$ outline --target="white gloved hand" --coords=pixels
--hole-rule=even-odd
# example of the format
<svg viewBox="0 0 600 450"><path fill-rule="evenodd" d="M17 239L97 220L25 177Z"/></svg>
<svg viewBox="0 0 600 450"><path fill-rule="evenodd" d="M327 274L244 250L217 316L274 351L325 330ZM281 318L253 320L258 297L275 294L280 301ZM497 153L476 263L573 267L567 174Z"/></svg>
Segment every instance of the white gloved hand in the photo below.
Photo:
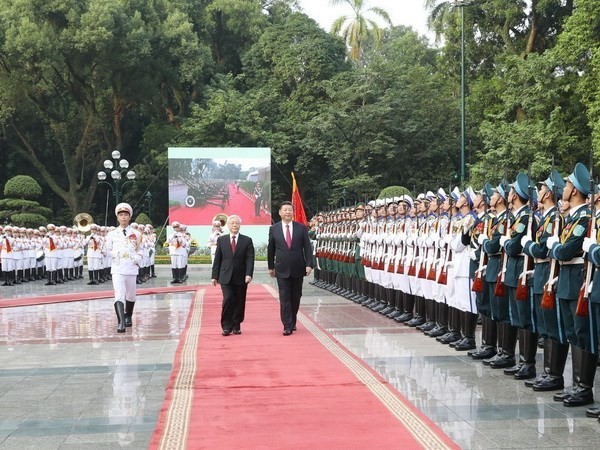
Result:
<svg viewBox="0 0 600 450"><path fill-rule="evenodd" d="M477 240L480 246L481 246L485 243L484 242L488 240L488 239L484 234L480 234Z"/></svg>
<svg viewBox="0 0 600 450"><path fill-rule="evenodd" d="M425 244L428 248L432 248L434 244L434 240L433 237L430 237L425 240Z"/></svg>
<svg viewBox="0 0 600 450"><path fill-rule="evenodd" d="M546 245L548 249L552 249L553 245L559 242L559 238L555 236L552 236L548 238L546 242Z"/></svg>
<svg viewBox="0 0 600 450"><path fill-rule="evenodd" d="M500 239L500 246L503 247L505 246L505 244L509 239L509 237L507 236L501 236Z"/></svg>
<svg viewBox="0 0 600 450"><path fill-rule="evenodd" d="M449 234L445 234L447 235L444 235L443 239L446 244L450 244L450 243L452 240L452 236Z"/></svg>
<svg viewBox="0 0 600 450"><path fill-rule="evenodd" d="M585 237L583 242L583 246L582 247L584 252L588 253L590 249L590 247L594 244L596 244L596 242L593 238Z"/></svg>
<svg viewBox="0 0 600 450"><path fill-rule="evenodd" d="M523 236L520 242L522 247L525 248L528 244L528 243L532 242L532 238L526 235L524 236Z"/></svg>
<svg viewBox="0 0 600 450"><path fill-rule="evenodd" d="M471 260L476 261L477 259L476 253L474 249L468 249L468 255Z"/></svg>

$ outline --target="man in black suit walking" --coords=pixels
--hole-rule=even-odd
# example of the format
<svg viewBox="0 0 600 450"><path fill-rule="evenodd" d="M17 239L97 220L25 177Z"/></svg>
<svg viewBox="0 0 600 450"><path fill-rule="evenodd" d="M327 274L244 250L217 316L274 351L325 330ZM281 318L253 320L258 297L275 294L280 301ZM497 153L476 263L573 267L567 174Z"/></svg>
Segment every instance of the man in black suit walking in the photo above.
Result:
<svg viewBox="0 0 600 450"><path fill-rule="evenodd" d="M214 287L218 282L221 286L223 295L222 312L221 317L222 335L227 336L231 334L241 334L241 324L244 320L247 286L251 281L253 276L255 251L251 237L239 234L242 219L236 215L230 215L227 222L229 233L218 238L216 251L212 268L211 282Z"/></svg>
<svg viewBox="0 0 600 450"><path fill-rule="evenodd" d="M311 274L313 264L312 249L306 226L293 220L293 204L287 201L282 203L279 209L279 214L282 220L270 227L268 243L268 268L270 277L277 277L279 291L280 311L285 336L291 335L296 328L296 320L302 294L303 277Z"/></svg>

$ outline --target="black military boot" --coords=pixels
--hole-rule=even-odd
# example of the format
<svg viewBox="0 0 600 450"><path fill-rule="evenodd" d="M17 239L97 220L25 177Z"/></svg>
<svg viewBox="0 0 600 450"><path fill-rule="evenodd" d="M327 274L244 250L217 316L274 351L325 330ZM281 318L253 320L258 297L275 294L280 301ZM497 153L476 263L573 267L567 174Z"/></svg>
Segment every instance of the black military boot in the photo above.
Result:
<svg viewBox="0 0 600 450"><path fill-rule="evenodd" d="M55 284L52 279L52 273L51 271L47 271L47 282L45 284L46 286Z"/></svg>
<svg viewBox="0 0 600 450"><path fill-rule="evenodd" d="M532 379L536 378L536 359L538 336L537 334L527 330L523 330L524 343L522 347L523 349L523 358L524 362L521 368L514 375L515 379L519 380Z"/></svg>
<svg viewBox="0 0 600 450"><path fill-rule="evenodd" d="M482 342L481 346L474 350L467 353L471 357L476 360L480 360L493 357L497 353L496 348L497 339L496 332L496 322L487 317L483 316L482 319Z"/></svg>
<svg viewBox="0 0 600 450"><path fill-rule="evenodd" d="M574 371L574 383L578 386L573 390L572 394L564 399L563 405L568 407L588 405L594 403L593 390L593 386L598 360L598 355L595 354L582 349L577 349L581 353L580 362L580 366L576 373ZM575 379L577 375L578 380Z"/></svg>
<svg viewBox="0 0 600 450"><path fill-rule="evenodd" d="M478 315L468 312L464 312L463 321L463 339L458 343L454 345L455 350L460 351L465 351L477 348L476 347L475 336L475 330L477 325Z"/></svg>
<svg viewBox="0 0 600 450"><path fill-rule="evenodd" d="M542 382L550 373L550 365L551 343L551 339L544 339L543 358L543 369L542 373L538 374L535 379L528 379L524 381L525 386L533 388L534 385Z"/></svg>
<svg viewBox="0 0 600 450"><path fill-rule="evenodd" d="M179 274L178 269L172 269L172 274L173 278L170 283L173 284L178 284L182 282L179 279Z"/></svg>
<svg viewBox="0 0 600 450"><path fill-rule="evenodd" d="M2 286L9 286L8 279L8 272L4 271L2 271L2 276L4 283L3 282Z"/></svg>
<svg viewBox="0 0 600 450"><path fill-rule="evenodd" d="M548 375L538 382L534 383L532 387L533 391L543 391L562 390L564 387L564 381L563 374L569 350L569 344L563 344L551 339L546 338L546 342L549 342L549 349L548 353L549 363L549 368Z"/></svg>
<svg viewBox="0 0 600 450"><path fill-rule="evenodd" d="M125 326L127 327L131 327L132 325L132 316L135 304L135 302L133 302L126 300L125 311Z"/></svg>
<svg viewBox="0 0 600 450"><path fill-rule="evenodd" d="M142 269L140 268L138 268L138 274L136 278L136 284L142 284Z"/></svg>
<svg viewBox="0 0 600 450"><path fill-rule="evenodd" d="M151 266L151 277L154 278L158 276L155 273L155 266L153 263Z"/></svg>
<svg viewBox="0 0 600 450"><path fill-rule="evenodd" d="M495 369L501 369L509 368L515 365L515 351L517 334L516 329L509 324L503 323L499 323L499 329L501 329L500 338L501 336L500 346L503 350L491 359L489 366Z"/></svg>
<svg viewBox="0 0 600 450"><path fill-rule="evenodd" d="M115 311L117 316L118 322L117 332L119 333L123 333L126 331L125 328L125 314L123 302L117 301L114 303Z"/></svg>
<svg viewBox="0 0 600 450"><path fill-rule="evenodd" d="M95 279L94 274L95 271L88 271L89 279L88 285L97 285L99 284L97 280Z"/></svg>
<svg viewBox="0 0 600 450"><path fill-rule="evenodd" d="M563 402L567 398L571 396L578 388L578 382L580 378L579 371L581 367L582 349L575 346L571 346L572 367L573 377L573 381L572 386L566 388L561 392L559 392L553 395L553 400L556 401Z"/></svg>

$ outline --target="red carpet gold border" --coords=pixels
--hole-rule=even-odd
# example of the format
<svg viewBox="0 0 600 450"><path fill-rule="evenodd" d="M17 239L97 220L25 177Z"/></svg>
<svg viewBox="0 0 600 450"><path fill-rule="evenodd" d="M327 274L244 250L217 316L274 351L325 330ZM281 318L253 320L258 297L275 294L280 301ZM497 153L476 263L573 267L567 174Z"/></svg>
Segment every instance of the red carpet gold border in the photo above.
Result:
<svg viewBox="0 0 600 450"><path fill-rule="evenodd" d="M341 361L354 375L370 389L373 393L404 426L423 447L429 449L451 449L428 424L421 419L414 411L398 398L394 391L382 383L373 373L361 364L341 346L303 314L299 313L298 318L303 325L320 341L322 345ZM278 292L272 287L265 284L264 287L278 300Z"/></svg>
<svg viewBox="0 0 600 450"><path fill-rule="evenodd" d="M176 379L172 386L173 396L167 414L165 428L158 448L162 450L182 449L186 446L189 428L193 395L193 385L197 369L197 349L200 332L204 296L205 290L197 290L192 306L193 310L190 321L190 325L186 333L181 355L181 366Z"/></svg>

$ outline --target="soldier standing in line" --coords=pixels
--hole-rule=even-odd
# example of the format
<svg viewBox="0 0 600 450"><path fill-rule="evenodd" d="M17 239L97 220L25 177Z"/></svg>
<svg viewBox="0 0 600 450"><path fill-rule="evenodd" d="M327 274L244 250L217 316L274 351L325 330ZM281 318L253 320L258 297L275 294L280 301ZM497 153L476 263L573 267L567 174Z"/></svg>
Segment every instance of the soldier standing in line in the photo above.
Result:
<svg viewBox="0 0 600 450"><path fill-rule="evenodd" d="M15 268L15 265L12 248L14 243L11 225L4 226L4 233L1 237L2 243L0 251L0 255L4 277L4 281L3 286L14 286L15 276L14 272Z"/></svg>
<svg viewBox="0 0 600 450"><path fill-rule="evenodd" d="M536 332L535 319L532 315L532 307L530 299L530 290L527 286L525 299L517 299L517 290L522 280L522 276L527 270L524 264L523 248L520 241L525 236L533 218L532 210L528 204L531 200L529 192L531 184L530 177L526 173L520 172L511 187L509 201L514 217L509 234L500 238L500 242L508 256L505 283L508 295L511 326L509 333L518 335L519 351L519 361L512 367L503 369L505 374L511 375L520 380L535 378L536 374L535 359L537 348L538 336Z"/></svg>
<svg viewBox="0 0 600 450"><path fill-rule="evenodd" d="M172 273L173 278L171 281L172 284L178 284L182 283L182 265L181 256L179 249L182 244L182 240L180 232L180 223L175 221L172 224L173 231L167 236L167 240L169 247L169 254L171 259L171 263Z"/></svg>
<svg viewBox="0 0 600 450"><path fill-rule="evenodd" d="M484 239L489 239L492 226L494 220L494 216L490 209L491 199L493 195L493 189L490 183L486 183L478 196L475 206L478 212L478 221L473 233L471 233L471 244L472 248L476 248L476 259L471 262L471 276L473 279L473 290L477 279L481 287L480 291L476 293L476 298L477 308L482 320L482 342L480 346L473 351L467 354L477 360L491 358L496 354L497 336L497 330L496 323L492 318L490 291L488 284L485 280L485 272L487 268L485 264L487 254L483 251L481 243ZM474 240L478 244L475 246Z"/></svg>
<svg viewBox="0 0 600 450"><path fill-rule="evenodd" d="M590 219L590 211L586 202L590 191L590 172L583 164L578 163L567 180L563 193L563 200L569 202L570 209L565 220L565 226L559 238L552 236L547 239L546 244L552 258L558 260L561 265L556 296L558 300L566 339L571 345L573 373L573 385L552 397L557 401L562 401L564 406L581 406L593 403L593 385L598 358L596 345L592 347L592 325L597 326L592 318L577 315L577 307L580 288L583 283L585 261L583 257L583 243Z"/></svg>
<svg viewBox="0 0 600 450"><path fill-rule="evenodd" d="M534 380L525 380L525 385L532 388L536 391L544 391L559 390L564 388L564 381L563 374L570 345L561 343L561 336L565 334L560 331L561 325L559 321L555 296L555 278L558 267L556 261L551 262L546 244L547 239L552 236L557 236L562 226L563 220L557 206L558 199L562 197L565 184L559 173L553 170L549 177L541 183L538 192L538 203L544 210L533 237L526 236L522 238L523 252L534 258L533 293L538 332L544 340L543 355L543 371ZM542 304L544 296L553 301Z"/></svg>
<svg viewBox="0 0 600 450"><path fill-rule="evenodd" d="M88 285L97 285L99 284L102 256L100 239L98 234L99 226L93 223L90 228L90 233L84 242L87 249L87 259L89 280Z"/></svg>

